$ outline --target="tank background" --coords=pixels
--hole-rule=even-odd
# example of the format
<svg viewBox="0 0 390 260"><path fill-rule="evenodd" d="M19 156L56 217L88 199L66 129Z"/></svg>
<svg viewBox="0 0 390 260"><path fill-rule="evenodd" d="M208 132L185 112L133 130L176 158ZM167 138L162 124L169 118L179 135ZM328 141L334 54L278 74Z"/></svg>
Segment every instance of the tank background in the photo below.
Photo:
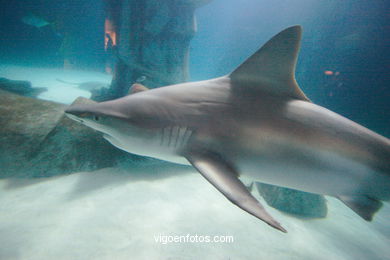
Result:
<svg viewBox="0 0 390 260"><path fill-rule="evenodd" d="M316 103L326 107L386 136L390 136L389 79L387 71L389 60L388 42L389 36L388 29L390 24L386 11L386 1L350 0L340 2L336 0L326 1L296 0L293 4L280 0L270 2L265 0L214 0L209 4L197 9L198 31L191 43L190 60L190 72L191 80L198 80L221 76L231 71L275 33L293 24L301 24L304 29L303 41L297 69L297 79L305 93ZM79 29L80 43L76 55L86 68L103 70L104 60L103 37L104 12L102 0L95 1L89 0L72 2L39 0L41 1L25 0L27 1L8 1L3 3L0 18L0 36L2 40L0 47L0 61L26 65L55 67L63 64L58 50L62 41L48 26L38 30L21 22L21 18L28 12L43 12L50 18L60 17L67 30ZM326 75L324 71L331 71L334 75Z"/></svg>

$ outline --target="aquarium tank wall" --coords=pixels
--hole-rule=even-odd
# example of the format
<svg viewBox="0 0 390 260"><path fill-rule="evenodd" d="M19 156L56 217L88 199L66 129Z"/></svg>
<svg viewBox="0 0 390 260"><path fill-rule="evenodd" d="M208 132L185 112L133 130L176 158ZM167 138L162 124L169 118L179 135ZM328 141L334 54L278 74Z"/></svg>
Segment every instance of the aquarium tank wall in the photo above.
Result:
<svg viewBox="0 0 390 260"><path fill-rule="evenodd" d="M0 259L276 259L390 259L390 163L389 19L386 1L232 0L21 0L1 2L0 20Z"/></svg>

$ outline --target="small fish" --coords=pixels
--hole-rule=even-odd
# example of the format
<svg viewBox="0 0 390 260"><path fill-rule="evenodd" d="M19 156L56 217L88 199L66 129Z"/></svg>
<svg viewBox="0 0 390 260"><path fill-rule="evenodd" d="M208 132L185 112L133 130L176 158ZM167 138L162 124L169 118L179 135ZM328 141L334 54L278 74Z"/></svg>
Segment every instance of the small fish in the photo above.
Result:
<svg viewBox="0 0 390 260"><path fill-rule="evenodd" d="M103 82L95 81L90 81L75 83L77 82L70 82L60 79L55 79L59 82L71 85L75 85L80 89L86 90L87 91L91 91L97 89L105 88L109 88L109 84Z"/></svg>
<svg viewBox="0 0 390 260"><path fill-rule="evenodd" d="M141 77L137 78L136 83L141 83L147 79L147 77L143 75L144 76L139 76Z"/></svg>
<svg viewBox="0 0 390 260"><path fill-rule="evenodd" d="M27 15L23 17L22 17L21 21L25 24L38 28L41 28L50 25L50 22L49 22L43 18L38 16L31 13Z"/></svg>

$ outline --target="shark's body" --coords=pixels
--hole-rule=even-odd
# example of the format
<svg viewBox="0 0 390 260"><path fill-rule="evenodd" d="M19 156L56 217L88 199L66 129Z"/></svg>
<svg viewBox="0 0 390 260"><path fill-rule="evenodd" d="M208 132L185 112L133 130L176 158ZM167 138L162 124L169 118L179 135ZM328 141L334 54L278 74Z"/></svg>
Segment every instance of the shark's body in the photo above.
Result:
<svg viewBox="0 0 390 260"><path fill-rule="evenodd" d="M105 138L120 149L130 152L182 164L191 164L212 184L236 205L279 230L286 231L265 210L238 179L239 175L245 175L257 181L314 193L336 196L366 220L371 220L372 216L381 206L381 200L390 200L390 141L383 137L337 114L310 102L295 83L294 72L300 40L301 29L298 25L287 29L275 36L256 53L232 73L227 76L206 81L181 84L136 93L120 99L92 105L72 106L66 111L70 117L104 133Z"/></svg>

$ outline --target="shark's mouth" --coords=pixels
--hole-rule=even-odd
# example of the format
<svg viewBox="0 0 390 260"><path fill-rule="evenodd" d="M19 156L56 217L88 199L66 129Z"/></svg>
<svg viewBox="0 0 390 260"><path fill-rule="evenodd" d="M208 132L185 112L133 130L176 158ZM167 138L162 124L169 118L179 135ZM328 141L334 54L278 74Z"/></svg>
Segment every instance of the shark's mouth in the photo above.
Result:
<svg viewBox="0 0 390 260"><path fill-rule="evenodd" d="M80 123L84 123L84 121L80 118L72 114L68 113L65 112L65 115L69 118Z"/></svg>
<svg viewBox="0 0 390 260"><path fill-rule="evenodd" d="M103 133L103 138L107 140L108 141L113 140L113 137L108 134Z"/></svg>
<svg viewBox="0 0 390 260"><path fill-rule="evenodd" d="M114 146L122 150L127 151L120 143L116 138L108 134L105 134L104 132L103 137L105 139Z"/></svg>
<svg viewBox="0 0 390 260"><path fill-rule="evenodd" d="M116 138L108 134L104 133L103 134L103 138L105 139L109 142L115 146L116 146L117 142L118 143Z"/></svg>

